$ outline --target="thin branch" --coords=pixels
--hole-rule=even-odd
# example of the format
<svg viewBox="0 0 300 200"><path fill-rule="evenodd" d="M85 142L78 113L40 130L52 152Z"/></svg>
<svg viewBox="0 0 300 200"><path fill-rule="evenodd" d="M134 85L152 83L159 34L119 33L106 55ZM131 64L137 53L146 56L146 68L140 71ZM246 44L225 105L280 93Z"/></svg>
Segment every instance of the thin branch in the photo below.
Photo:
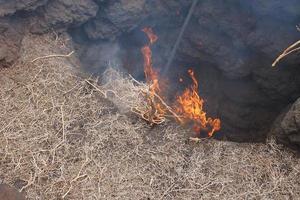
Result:
<svg viewBox="0 0 300 200"><path fill-rule="evenodd" d="M157 93L153 92L155 97L157 97L157 98L165 107L179 122L182 122L181 116L180 118L172 109ZM143 86L147 86L146 85L138 81L130 75L129 75L132 80L139 85Z"/></svg>
<svg viewBox="0 0 300 200"><path fill-rule="evenodd" d="M77 174L76 177L73 178L70 182L70 186L68 190L66 191L62 197L63 200L70 192L73 188L73 183L79 179L87 177L87 174L85 174L81 175L82 172L84 168L90 161L90 160L87 156L86 154L86 158L80 169Z"/></svg>
<svg viewBox="0 0 300 200"><path fill-rule="evenodd" d="M51 58L60 57L61 58L62 57L67 58L71 56L74 52L73 50L71 53L70 51L70 53L65 55L61 54L56 54L44 56L38 57L31 61L32 63L42 59L47 59Z"/></svg>
<svg viewBox="0 0 300 200"><path fill-rule="evenodd" d="M64 118L63 105L61 105L61 113L62 127L63 136L63 140L64 142L66 137L65 136L65 122Z"/></svg>
<svg viewBox="0 0 300 200"><path fill-rule="evenodd" d="M300 40L294 43L284 50L282 54L280 54L272 64L272 67L275 67L281 59L282 59L288 55L292 53L300 50L300 47L296 47L299 45L300 45Z"/></svg>
<svg viewBox="0 0 300 200"><path fill-rule="evenodd" d="M154 94L166 108L179 122L182 122L181 118L174 112L170 106L168 106L166 102L156 93L154 93Z"/></svg>
<svg viewBox="0 0 300 200"><path fill-rule="evenodd" d="M105 96L106 99L106 93L101 90L96 86L89 81L90 80L85 80L86 82L99 92L104 96Z"/></svg>

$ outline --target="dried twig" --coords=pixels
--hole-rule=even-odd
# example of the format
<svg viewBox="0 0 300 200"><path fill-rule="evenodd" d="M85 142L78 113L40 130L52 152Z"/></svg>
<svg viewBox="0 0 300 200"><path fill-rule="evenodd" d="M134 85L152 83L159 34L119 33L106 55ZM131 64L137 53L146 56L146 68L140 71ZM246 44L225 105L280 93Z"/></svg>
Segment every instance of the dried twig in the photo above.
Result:
<svg viewBox="0 0 300 200"><path fill-rule="evenodd" d="M73 178L70 182L70 186L68 190L66 191L62 197L63 200L70 192L73 188L74 187L73 184L75 182L79 179L84 178L88 177L87 176L87 174L83 174L81 175L82 172L84 168L90 161L90 160L86 155L86 158L79 171L76 176L76 177Z"/></svg>
<svg viewBox="0 0 300 200"><path fill-rule="evenodd" d="M63 136L63 140L64 142L66 137L65 134L65 123L64 118L63 105L61 105L61 113L62 127Z"/></svg>
<svg viewBox="0 0 300 200"><path fill-rule="evenodd" d="M171 114L180 122L182 122L182 119L174 112L170 106L168 106L166 102L156 93L154 93L154 94L160 101Z"/></svg>
<svg viewBox="0 0 300 200"><path fill-rule="evenodd" d="M164 122L165 122L166 118L164 117L166 116L164 112L164 114L160 114L155 105L156 103L155 104L156 98L164 107L165 110L172 114L170 115L174 117L180 122L182 121L180 117L173 111L171 107L167 105L167 104L157 93L153 92L154 93L150 95L149 93L151 92L147 91L142 91L145 95L148 101L149 106L145 109L143 109L136 107L132 108L131 111L140 116L145 120L150 122L152 124L160 124Z"/></svg>
<svg viewBox="0 0 300 200"><path fill-rule="evenodd" d="M291 45L286 49L284 50L282 54L280 54L274 62L273 61L272 67L276 66L277 63L282 59L288 55L292 53L300 50L300 40L296 42Z"/></svg>
<svg viewBox="0 0 300 200"><path fill-rule="evenodd" d="M159 97L161 96L156 93L154 91L153 94L161 103L167 110L170 114L171 112L171 116L175 117L179 122L182 122L181 116L180 118L173 110L162 98L163 97ZM145 86L145 84L140 82L135 79L130 75L129 75L132 80L139 85L144 86ZM149 95L149 91L145 92L147 91L142 91L145 93ZM140 109L134 108L135 109L139 110ZM141 116L143 116L142 114Z"/></svg>
<svg viewBox="0 0 300 200"><path fill-rule="evenodd" d="M71 56L74 52L73 50L71 53L70 51L70 53L66 55L60 54L56 54L44 56L38 57L32 60L31 63L35 62L42 59L47 59L57 57L65 57L66 58Z"/></svg>
<svg viewBox="0 0 300 200"><path fill-rule="evenodd" d="M99 92L106 98L108 97L107 94L107 92L111 92L112 93L116 96L119 97L115 91L111 90L106 90L104 91L102 90L98 87L92 83L88 80L85 80L86 82Z"/></svg>
<svg viewBox="0 0 300 200"><path fill-rule="evenodd" d="M288 55L292 53L300 50L300 40L298 40L298 41L294 43L284 50L282 54L280 54L272 64L272 67L275 67L278 62L282 59ZM297 24L296 28L299 32L300 30L300 28Z"/></svg>
<svg viewBox="0 0 300 200"><path fill-rule="evenodd" d="M140 116L140 117L146 121L150 122L153 125L154 124L158 125L163 123L163 121L164 123L166 119L165 117L160 115L156 113L152 114L150 114L152 110L150 109L146 110L142 110L136 107L132 108L131 107L131 111L136 114Z"/></svg>
<svg viewBox="0 0 300 200"><path fill-rule="evenodd" d="M157 124L155 125L161 124L166 121L165 115L161 115L155 107L155 103L157 99L171 115L171 116L175 117L178 121L182 122L181 118L175 113L172 109L157 93L153 92L152 91L153 95L151 96L148 88L148 90L147 90L141 90L142 92L146 97L148 101L148 106L144 107L146 108L133 107L132 106L131 111L139 116L146 121L150 122L152 124ZM107 97L107 92L109 91L104 91L100 89L88 80L85 80L86 82L102 94L103 94L106 99ZM146 84L140 82L135 79L130 75L129 75L132 81L139 85L139 86L143 86L146 87ZM117 96L118 96L114 91L110 90L109 90Z"/></svg>

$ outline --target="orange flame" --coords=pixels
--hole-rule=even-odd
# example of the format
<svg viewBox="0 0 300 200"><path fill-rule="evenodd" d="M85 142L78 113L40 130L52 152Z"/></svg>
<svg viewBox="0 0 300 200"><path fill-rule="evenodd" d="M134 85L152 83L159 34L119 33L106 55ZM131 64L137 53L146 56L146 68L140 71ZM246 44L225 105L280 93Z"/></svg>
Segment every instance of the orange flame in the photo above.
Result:
<svg viewBox="0 0 300 200"><path fill-rule="evenodd" d="M141 30L146 33L150 41L150 43L151 45L157 41L158 40L158 36L154 34L154 33L151 27L146 27Z"/></svg>
<svg viewBox="0 0 300 200"><path fill-rule="evenodd" d="M150 46L157 41L158 37L153 33L152 29L147 27L147 28L142 29L147 35L149 39L149 44L147 44L141 49L144 59L144 71L147 83L150 85L151 85L151 90L153 90L153 92L158 92L159 90L158 78L158 74L156 70L155 71L152 65L152 52Z"/></svg>
<svg viewBox="0 0 300 200"><path fill-rule="evenodd" d="M160 94L161 90L160 91L159 79L159 75L157 71L153 68L152 61L152 56L151 45L155 43L158 39L158 38L150 27L147 27L141 30L145 32L148 37L149 41L149 43L144 46L141 50L144 60L144 72L147 83L150 85L149 91L150 89L150 99L154 99L152 98L156 95L154 94ZM159 115L164 115L165 112L162 105L159 103L155 103L157 104L153 105L158 112ZM154 102L150 102L151 104Z"/></svg>
<svg viewBox="0 0 300 200"><path fill-rule="evenodd" d="M209 137L213 136L214 132L220 130L221 126L221 121L218 119L207 118L206 116L206 112L203 111L203 107L204 101L199 95L197 91L198 91L198 83L194 75L194 74L193 70L189 69L188 72L191 78L192 78L193 84L190 88L186 88L183 93L182 95L177 97L177 102L178 106L175 107L177 111L184 119L193 121L194 125L194 131L198 133L202 130L206 130L208 131L208 135Z"/></svg>
<svg viewBox="0 0 300 200"><path fill-rule="evenodd" d="M194 125L194 131L198 133L202 130L206 130L210 138L213 134L221 128L221 121L218 119L207 118L205 113L203 109L204 100L199 96L198 92L198 83L194 75L194 72L190 69L188 72L193 81L193 85L189 88L185 89L182 95L177 97L177 104L174 108L177 112L183 119L179 120L192 121ZM153 100L155 94L161 95L160 82L159 77L159 73L153 68L152 63L152 56L151 45L155 43L158 39L158 38L150 27L147 27L141 30L148 36L149 43L144 46L141 50L144 60L144 71L147 82L149 86L149 90L150 94L148 99L149 103L156 111L158 115L163 116L165 115L166 111L164 108L164 106L159 103L155 103ZM180 77L179 81L181 82L184 80Z"/></svg>

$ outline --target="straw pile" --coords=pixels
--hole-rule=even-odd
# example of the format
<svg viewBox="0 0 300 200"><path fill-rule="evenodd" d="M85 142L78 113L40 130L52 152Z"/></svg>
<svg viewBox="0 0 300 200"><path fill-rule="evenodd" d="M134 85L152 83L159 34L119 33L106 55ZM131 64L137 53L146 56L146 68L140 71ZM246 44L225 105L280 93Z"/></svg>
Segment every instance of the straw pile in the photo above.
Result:
<svg viewBox="0 0 300 200"><path fill-rule="evenodd" d="M74 66L77 61L72 57L56 57L30 62L40 56L60 53L66 55L72 51L72 47L66 43L67 35L58 39L51 36L25 36L22 57L15 67L0 70L0 181L11 185L26 193L28 199L171 199L295 199L300 196L300 161L294 154L276 144L272 140L267 144L239 144L225 141L205 140L195 143L188 140L191 131L170 122L152 128L144 121L130 112L130 107L142 104L139 93L140 88L127 77L112 69L106 72L103 85L98 85L96 80L87 79L100 90L91 86L83 76L79 76Z"/></svg>

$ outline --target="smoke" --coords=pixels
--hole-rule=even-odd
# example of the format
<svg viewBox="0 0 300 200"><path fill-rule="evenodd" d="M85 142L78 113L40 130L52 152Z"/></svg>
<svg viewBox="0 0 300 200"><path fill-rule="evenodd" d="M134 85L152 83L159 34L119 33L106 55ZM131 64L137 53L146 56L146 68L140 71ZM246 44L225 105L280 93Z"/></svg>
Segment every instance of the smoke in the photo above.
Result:
<svg viewBox="0 0 300 200"><path fill-rule="evenodd" d="M121 57L122 51L118 42L114 41L113 42L109 41L100 41L102 42L97 42L85 44L83 48L81 46L80 53L80 59L84 66L84 70L90 73L95 75L99 75L103 73L106 69L108 67L112 67L117 68L122 71L123 62Z"/></svg>
<svg viewBox="0 0 300 200"><path fill-rule="evenodd" d="M134 1L118 1L103 5L104 13L109 26L102 26L98 18L93 19L97 26L94 30L92 26L82 31L93 31L89 34L105 33L105 38L90 38L81 34L79 42L80 58L86 71L99 75L109 66L133 75L138 80L144 80L142 48L148 41L145 34L140 30L149 25L159 37L156 43L151 46L153 62L153 66L161 74L165 70L164 74L170 89L166 94L171 102L175 95L190 84L187 75L187 69L192 68L199 83L200 96L204 98L207 114L214 117L220 117L224 125L223 130L229 138L241 141L250 139L254 141L262 138L258 130L262 128L266 129L281 108L292 102L297 96L299 89L298 69L290 70L299 61L288 58L275 69L271 67L272 62L283 49L300 38L300 34L295 27L300 21L300 0L253 0L249 1L241 0L234 1L226 0L203 0L199 1L185 30L171 65L166 69L167 60L172 60L172 51L193 1L192 0L148 1L140 0L138 4ZM276 111L267 109L271 107L278 108ZM184 79L183 83L178 82L179 77ZM74 32L75 39L79 36ZM113 8L106 9L106 5Z"/></svg>

